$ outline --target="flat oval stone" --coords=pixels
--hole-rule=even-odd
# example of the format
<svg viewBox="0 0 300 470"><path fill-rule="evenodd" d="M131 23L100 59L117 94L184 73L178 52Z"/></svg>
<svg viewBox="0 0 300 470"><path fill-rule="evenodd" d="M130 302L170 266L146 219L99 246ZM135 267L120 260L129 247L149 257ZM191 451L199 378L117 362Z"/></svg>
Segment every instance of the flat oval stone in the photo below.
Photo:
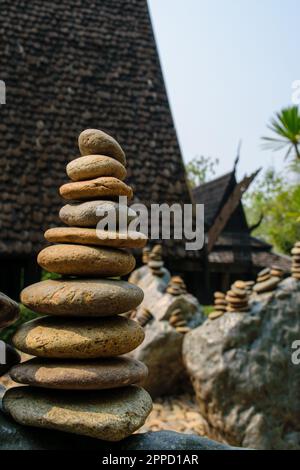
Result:
<svg viewBox="0 0 300 470"><path fill-rule="evenodd" d="M78 203L67 204L60 209L59 216L60 218L66 225L80 227L96 227L97 223L103 218L111 215L115 217L117 228L119 224L120 213L121 215L121 219L128 223L137 217L137 213L131 209L124 205L120 205L116 202L112 201L104 201L99 200L97 201L89 201Z"/></svg>
<svg viewBox="0 0 300 470"><path fill-rule="evenodd" d="M79 135L78 139L78 143L81 155L85 156L86 155L97 154L106 155L116 159L126 166L126 159L125 154L123 150L119 144L114 138L102 131L97 129L86 129Z"/></svg>
<svg viewBox="0 0 300 470"><path fill-rule="evenodd" d="M8 326L16 321L19 315L19 307L17 303L4 294L0 292L0 328L4 328Z"/></svg>
<svg viewBox="0 0 300 470"><path fill-rule="evenodd" d="M113 158L107 156L99 155L87 155L73 160L67 165L66 170L67 174L71 180L76 181L87 180L96 178L104 176L111 176L119 179L120 180L124 180L126 176L126 170L124 166L118 161Z"/></svg>
<svg viewBox="0 0 300 470"><path fill-rule="evenodd" d="M66 227L55 227L47 230L44 235L49 242L58 243L70 243L87 245L105 246L119 248L142 248L146 245L148 238L142 233L134 231L121 232L114 232L105 230L90 228Z"/></svg>
<svg viewBox="0 0 300 470"><path fill-rule="evenodd" d="M100 197L100 198L125 196L129 199L131 199L133 195L132 188L127 185L122 181L113 177L101 177L90 180L67 183L63 185L59 188L59 193L64 199L71 200L80 200L96 198Z"/></svg>
<svg viewBox="0 0 300 470"><path fill-rule="evenodd" d="M112 390L76 392L37 389L30 387L18 387L9 389L5 394L3 400L3 405L6 412L11 415L14 420L23 425L51 429L88 436L108 441L118 441L130 435L143 425L152 408L152 401L150 395L142 388L135 386L130 386Z"/></svg>
<svg viewBox="0 0 300 470"><path fill-rule="evenodd" d="M46 317L35 319L22 325L13 336L13 342L16 348L26 353L39 357L63 359L82 359L108 357L116 356L128 353L137 347L144 340L144 332L141 326L136 322L120 316L115 316L102 319L82 319L77 318L74 320L68 318Z"/></svg>
<svg viewBox="0 0 300 470"><path fill-rule="evenodd" d="M300 255L300 246L296 246L296 244L291 251L291 254L294 255Z"/></svg>
<svg viewBox="0 0 300 470"><path fill-rule="evenodd" d="M135 259L132 254L125 251L106 247L97 247L68 244L60 244L47 247L40 252L37 258L38 264L47 271L64 275L87 276L123 276L131 272L135 266Z"/></svg>
<svg viewBox="0 0 300 470"><path fill-rule="evenodd" d="M115 388L141 383L147 376L148 371L146 366L142 362L126 357L116 357L118 358L96 359L98 360L62 361L41 359L35 358L21 364L14 366L10 371L11 378L16 382L28 385L53 389L78 390L97 390Z"/></svg>
<svg viewBox="0 0 300 470"><path fill-rule="evenodd" d="M257 293L262 293L274 290L277 286L281 279L280 277L271 277L271 278L263 282L257 283L253 288L253 290Z"/></svg>
<svg viewBox="0 0 300 470"><path fill-rule="evenodd" d="M31 285L25 288L21 293L21 302L33 311L43 314L62 316L92 316L96 317L116 315L135 309L143 300L144 294L141 288L122 280L98 279L88 279L84 280L76 279L58 279L56 280L46 280Z"/></svg>

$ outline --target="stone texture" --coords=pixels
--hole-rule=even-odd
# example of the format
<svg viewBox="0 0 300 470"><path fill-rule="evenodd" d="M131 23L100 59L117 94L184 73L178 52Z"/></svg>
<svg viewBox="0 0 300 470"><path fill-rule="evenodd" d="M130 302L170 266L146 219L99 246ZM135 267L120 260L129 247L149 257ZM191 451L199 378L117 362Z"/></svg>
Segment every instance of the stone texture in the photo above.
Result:
<svg viewBox="0 0 300 470"><path fill-rule="evenodd" d="M191 434L184 434L170 431L150 432L133 435L117 443L108 443L100 440L52 430L23 426L13 421L11 418L0 411L0 450L75 450L92 450L100 452L116 450L178 450L235 450L236 448L228 446L224 444Z"/></svg>
<svg viewBox="0 0 300 470"><path fill-rule="evenodd" d="M136 386L131 386L113 390L92 392L73 392L71 396L68 392L36 389L29 387L10 388L5 394L3 400L3 407L17 422L26 426L40 427L78 434L109 441L119 441L130 435L142 425L152 409L152 400L146 391Z"/></svg>
<svg viewBox="0 0 300 470"><path fill-rule="evenodd" d="M125 154L118 142L114 138L102 131L98 129L86 129L79 135L78 139L78 143L80 151L82 156L93 154L102 154L114 158L120 162L125 166L126 164L126 159Z"/></svg>
<svg viewBox="0 0 300 470"><path fill-rule="evenodd" d="M45 317L36 319L22 325L17 331L13 337L13 342L17 349L35 356L49 358L56 358L85 359L115 356L127 353L137 347L144 340L144 334L143 330L138 323L120 316L102 319L92 320L86 320L77 318L73 320L65 318Z"/></svg>
<svg viewBox="0 0 300 470"><path fill-rule="evenodd" d="M47 230L44 235L49 242L56 243L66 243L105 246L119 248L143 248L146 244L148 239L145 235L139 232L131 231L124 232L122 233L90 228L66 227L55 227Z"/></svg>
<svg viewBox="0 0 300 470"><path fill-rule="evenodd" d="M144 295L142 290L138 287L125 281L104 279L88 279L84 280L74 279L59 279L55 280L46 280L26 287L21 293L21 300L24 305L37 312L43 314L63 316L107 316L119 314L126 312L135 308L142 302Z"/></svg>
<svg viewBox="0 0 300 470"><path fill-rule="evenodd" d="M67 183L63 185L59 188L59 193L64 199L71 200L81 200L97 198L107 198L125 196L129 199L131 199L133 195L132 188L128 186L122 181L113 177L101 177L90 180Z"/></svg>
<svg viewBox="0 0 300 470"><path fill-rule="evenodd" d="M162 395L174 389L178 379L184 375L184 368L182 360L182 349L183 335L179 333L166 321L154 321L144 326L145 336L145 340L141 346L130 353L131 357L141 361L148 367L148 377L140 384L154 397Z"/></svg>
<svg viewBox="0 0 300 470"><path fill-rule="evenodd" d="M111 201L97 200L95 201L88 201L77 203L67 204L60 209L59 216L62 221L67 225L71 226L86 227L96 227L98 222L105 217L107 214L114 213L116 218L116 227L118 227L119 217L120 212L123 214L128 223L134 219L137 215L134 211L126 206L120 206L117 202ZM102 210L103 215L100 214ZM98 215L96 214L98 209Z"/></svg>
<svg viewBox="0 0 300 470"><path fill-rule="evenodd" d="M207 321L185 336L183 348L184 361L192 380L202 414L210 426L210 436L227 440L230 444L261 449L300 449L300 381L299 366L292 362L292 343L300 338L300 283L289 277L281 282L274 292L259 295L253 294L250 299L251 310L249 314L233 313L225 315L213 321Z"/></svg>
<svg viewBox="0 0 300 470"><path fill-rule="evenodd" d="M10 368L16 364L20 363L20 356L17 351L9 345L5 344L4 342L0 342L0 359L3 357L4 349L5 351L5 362L3 365L0 360L0 377L9 371Z"/></svg>
<svg viewBox="0 0 300 470"><path fill-rule="evenodd" d="M17 303L4 294L0 292L0 328L4 328L8 326L16 321L19 315L19 307Z"/></svg>
<svg viewBox="0 0 300 470"><path fill-rule="evenodd" d="M66 169L67 174L72 181L76 181L87 180L96 178L104 176L111 176L116 178L120 180L124 180L126 176L126 169L121 163L114 159L106 156L100 155L86 155L88 156L81 157L71 161L67 166Z"/></svg>
<svg viewBox="0 0 300 470"><path fill-rule="evenodd" d="M64 275L93 276L101 277L102 276L124 276L133 270L135 266L135 259L132 254L122 250L105 247L95 247L70 244L60 244L47 247L40 252L37 259L39 265L46 270L52 272Z"/></svg>
<svg viewBox="0 0 300 470"><path fill-rule="evenodd" d="M112 358L83 361L58 361L41 359L35 358L11 368L10 374L11 378L16 382L37 387L66 390L98 390L122 387L140 383L147 375L147 367L139 361L124 357Z"/></svg>

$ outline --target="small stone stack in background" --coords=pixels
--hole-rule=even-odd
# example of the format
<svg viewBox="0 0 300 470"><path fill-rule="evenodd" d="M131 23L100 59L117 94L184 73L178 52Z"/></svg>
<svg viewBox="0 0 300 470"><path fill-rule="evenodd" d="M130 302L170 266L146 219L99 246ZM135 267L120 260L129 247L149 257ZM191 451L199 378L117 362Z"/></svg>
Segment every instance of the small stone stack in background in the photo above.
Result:
<svg viewBox="0 0 300 470"><path fill-rule="evenodd" d="M245 288L247 291L247 292L249 296L252 292L253 288L255 284L255 281L251 280L249 281L243 281L244 283Z"/></svg>
<svg viewBox="0 0 300 470"><path fill-rule="evenodd" d="M181 310L182 309L175 309L169 319L169 324L173 327L175 328L178 333L185 334L192 330L191 329L188 325L186 320Z"/></svg>
<svg viewBox="0 0 300 470"><path fill-rule="evenodd" d="M255 286L253 287L253 291L257 293L257 294L270 292L274 291L281 280L283 275L283 270L275 266L271 268L265 268L259 272L257 278Z"/></svg>
<svg viewBox="0 0 300 470"><path fill-rule="evenodd" d="M135 258L122 248L142 248L146 243L146 237L135 232L124 234L95 229L99 215L99 207L105 210L125 210L114 201L120 196L132 197L132 189L122 182L126 175L124 152L115 140L103 132L89 129L79 135L79 146L82 156L67 165L67 174L73 181L62 186L59 193L66 199L79 201L64 206L60 212L61 219L70 226L46 230L45 237L48 241L58 243L42 250L37 257L39 265L48 271L62 275L61 279L43 281L25 288L21 295L22 302L31 309L45 316L22 325L14 335L13 342L19 350L38 357L14 367L11 371L11 376L14 381L30 386L13 388L7 391L3 399L4 409L20 424L54 429L112 441L122 440L142 426L152 407L151 398L145 390L134 385L145 379L147 370L143 363L133 359L119 356L128 353L141 344L145 334L139 324L120 315L138 306L143 301L143 291L138 287L121 280L108 278L118 278L131 272L135 265Z"/></svg>
<svg viewBox="0 0 300 470"><path fill-rule="evenodd" d="M291 251L292 257L292 269L291 267L292 277L295 279L300 280L300 241L297 241Z"/></svg>
<svg viewBox="0 0 300 470"><path fill-rule="evenodd" d="M226 308L227 312L245 312L249 311L248 296L248 292L245 285L245 282L239 280L233 283L230 290L227 293L225 298L228 304Z"/></svg>
<svg viewBox="0 0 300 470"><path fill-rule="evenodd" d="M159 277L163 277L164 276L164 272L163 270L164 264L162 256L162 246L160 245L155 245L151 252L150 252L148 256L149 262L148 260L148 265L151 270L152 274Z"/></svg>
<svg viewBox="0 0 300 470"><path fill-rule="evenodd" d="M214 294L214 311L211 312L208 316L209 320L213 320L220 317L226 312L227 302L225 298L225 294L223 292L217 291Z"/></svg>
<svg viewBox="0 0 300 470"><path fill-rule="evenodd" d="M166 292L174 296L182 295L187 293L187 291L185 283L181 277L179 276L173 276L170 281L166 290Z"/></svg>

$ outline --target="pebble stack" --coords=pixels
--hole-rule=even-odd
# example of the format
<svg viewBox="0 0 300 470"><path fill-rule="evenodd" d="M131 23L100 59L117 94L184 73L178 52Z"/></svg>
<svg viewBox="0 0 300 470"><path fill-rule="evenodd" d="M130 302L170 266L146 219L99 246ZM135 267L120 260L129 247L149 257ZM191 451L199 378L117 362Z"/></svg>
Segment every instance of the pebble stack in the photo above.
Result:
<svg viewBox="0 0 300 470"><path fill-rule="evenodd" d="M297 241L291 251L292 257L292 266L291 270L292 274L292 277L298 280L300 280L300 241Z"/></svg>
<svg viewBox="0 0 300 470"><path fill-rule="evenodd" d="M182 295L187 293L187 291L185 283L181 277L179 276L173 276L170 281L166 290L166 292L174 296Z"/></svg>
<svg viewBox="0 0 300 470"><path fill-rule="evenodd" d="M275 290L281 279L283 275L283 271L278 267L274 266L275 267L269 268L270 267L265 268L258 273L256 283L254 287L253 286L253 291L259 294L262 293L271 292Z"/></svg>
<svg viewBox="0 0 300 470"><path fill-rule="evenodd" d="M153 275L160 277L164 277L164 272L163 270L164 264L162 256L162 246L160 245L155 245L151 252L149 253L148 258L148 265Z"/></svg>
<svg viewBox="0 0 300 470"><path fill-rule="evenodd" d="M192 328L188 327L187 322L183 315L181 310L178 308L179 309L174 309L174 310L169 318L169 324L173 327L175 328L178 333L185 334L192 330L190 329Z"/></svg>
<svg viewBox="0 0 300 470"><path fill-rule="evenodd" d="M245 312L249 311L248 298L248 291L246 288L244 281L238 280L233 283L230 290L227 293L225 298L228 304L226 308L227 312Z"/></svg>
<svg viewBox="0 0 300 470"><path fill-rule="evenodd" d="M13 337L14 344L19 350L37 357L12 368L10 373L13 380L28 386L13 388L7 391L3 400L4 409L18 422L25 425L54 429L88 436L110 441L118 441L128 436L142 426L152 407L151 398L145 390L135 385L144 380L148 369L139 361L120 356L130 352L142 343L144 336L143 328L134 321L120 315L137 307L143 301L143 291L138 287L120 279L135 268L135 259L125 248L140 248L146 245L146 238L143 234L112 232L96 230L96 225L100 217L97 208L104 206L110 210L124 210L116 201L120 195L132 198L132 189L123 182L126 175L126 161L124 151L113 138L99 130L89 129L79 135L79 148L82 156L67 164L67 173L71 181L60 188L61 197L71 201L60 210L60 219L70 226L48 229L45 234L47 241L57 243L42 250L38 256L38 264L47 271L60 274L60 279L43 281L22 290L21 300L27 307L44 316L22 325Z"/></svg>
<svg viewBox="0 0 300 470"><path fill-rule="evenodd" d="M227 302L225 298L226 297L224 293L217 290L214 294L214 311L211 312L208 316L209 320L213 320L220 317L226 312Z"/></svg>

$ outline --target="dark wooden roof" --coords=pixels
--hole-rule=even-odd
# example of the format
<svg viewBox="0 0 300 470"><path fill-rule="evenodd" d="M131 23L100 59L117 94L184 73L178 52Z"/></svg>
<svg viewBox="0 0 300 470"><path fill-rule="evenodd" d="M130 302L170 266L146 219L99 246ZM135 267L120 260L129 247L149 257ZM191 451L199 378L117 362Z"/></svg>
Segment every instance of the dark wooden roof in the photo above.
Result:
<svg viewBox="0 0 300 470"><path fill-rule="evenodd" d="M272 252L272 245L252 236L251 236L241 200L237 207L230 217L224 229L218 238L211 253L208 258L210 263L216 265L231 265L236 264L245 265L252 265L259 269L267 266L278 265L285 271L289 271L291 266L291 259L287 256ZM193 198L196 203L204 203L206 231L212 226L216 217L237 183L235 175L235 170L220 177L199 186L193 190Z"/></svg>
<svg viewBox="0 0 300 470"><path fill-rule="evenodd" d="M58 223L58 210L62 204L57 191L59 185L66 181L65 164L78 155L77 136L85 128L100 128L115 137L125 149L128 161L128 181L133 187L137 201L145 202L190 202L183 164L171 115L148 11L146 0L53 0L49 3L42 0L7 1L1 1L0 31L1 37L0 71L7 88L7 104L0 108L0 255L26 255L37 251L44 242L42 233L45 229ZM169 245L169 256L185 257L181 241Z"/></svg>
<svg viewBox="0 0 300 470"><path fill-rule="evenodd" d="M229 194L232 187L235 182L235 176L233 171L206 183L204 183L193 189L192 193L195 203L201 204L205 204L205 225L209 228L213 223L215 218Z"/></svg>

